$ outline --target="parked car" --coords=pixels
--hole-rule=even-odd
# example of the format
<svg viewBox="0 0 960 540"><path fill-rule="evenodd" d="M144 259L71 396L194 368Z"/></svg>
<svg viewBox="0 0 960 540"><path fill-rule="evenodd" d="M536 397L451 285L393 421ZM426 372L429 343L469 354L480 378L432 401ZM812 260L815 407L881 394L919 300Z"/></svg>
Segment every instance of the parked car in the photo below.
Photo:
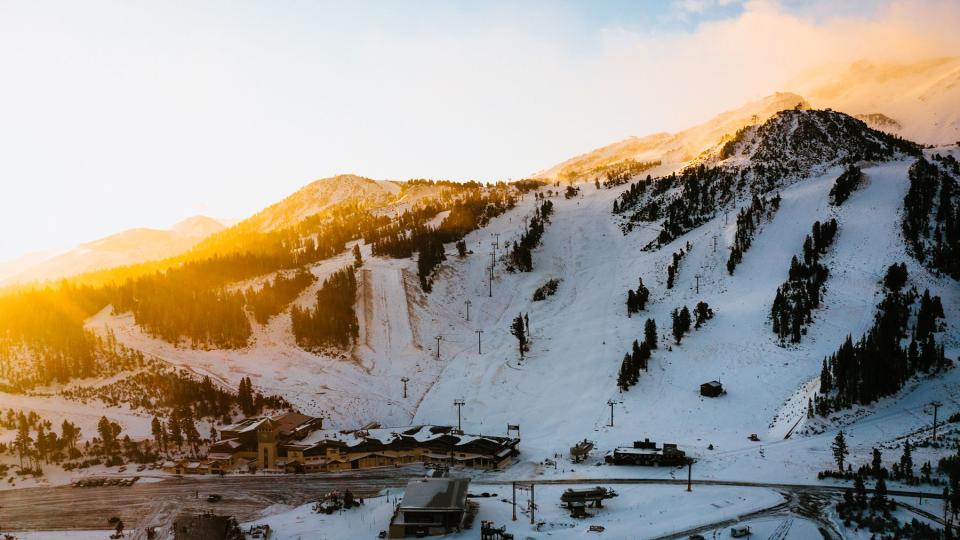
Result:
<svg viewBox="0 0 960 540"><path fill-rule="evenodd" d="M743 525L732 527L730 532L732 537L739 538L749 536L752 534L749 526Z"/></svg>

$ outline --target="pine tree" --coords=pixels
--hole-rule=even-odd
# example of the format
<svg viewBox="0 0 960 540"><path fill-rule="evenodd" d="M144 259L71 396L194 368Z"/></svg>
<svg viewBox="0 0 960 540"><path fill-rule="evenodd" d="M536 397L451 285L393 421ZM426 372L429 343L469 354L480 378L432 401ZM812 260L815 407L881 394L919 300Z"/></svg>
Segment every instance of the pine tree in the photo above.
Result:
<svg viewBox="0 0 960 540"><path fill-rule="evenodd" d="M359 268L363 265L363 261L359 244L354 244L352 251L354 258L354 267Z"/></svg>
<svg viewBox="0 0 960 540"><path fill-rule="evenodd" d="M524 357L524 351L526 347L526 336L523 316L520 314L512 321L510 332L518 341L518 345L521 361Z"/></svg>
<svg viewBox="0 0 960 540"><path fill-rule="evenodd" d="M875 447L872 450L872 459L871 466L872 472L875 477L879 477L881 473L882 467L882 455L880 450Z"/></svg>
<svg viewBox="0 0 960 540"><path fill-rule="evenodd" d="M161 423L159 419L155 416L154 416L151 423L151 429L155 442L159 447L163 447L165 441L163 428Z"/></svg>
<svg viewBox="0 0 960 540"><path fill-rule="evenodd" d="M838 469L841 473L844 471L844 461L849 452L843 431L841 429L836 436L831 446L832 451L835 462L837 463Z"/></svg>
<svg viewBox="0 0 960 540"><path fill-rule="evenodd" d="M877 509L884 509L888 506L887 499L887 491L886 482L882 476L877 479L875 486L874 493L870 505Z"/></svg>
<svg viewBox="0 0 960 540"><path fill-rule="evenodd" d="M657 328L654 319L648 318L645 323L644 328L644 342L649 349L653 350L657 349Z"/></svg>
<svg viewBox="0 0 960 540"><path fill-rule="evenodd" d="M903 477L907 479L911 479L914 477L913 468L912 449L909 439L904 444L903 453L900 459L900 471Z"/></svg>

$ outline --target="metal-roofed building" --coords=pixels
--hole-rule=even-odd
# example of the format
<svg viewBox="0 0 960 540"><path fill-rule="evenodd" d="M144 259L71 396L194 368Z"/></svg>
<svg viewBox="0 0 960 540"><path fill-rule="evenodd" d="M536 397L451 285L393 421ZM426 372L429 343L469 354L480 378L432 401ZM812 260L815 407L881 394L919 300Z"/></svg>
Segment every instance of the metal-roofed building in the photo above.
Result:
<svg viewBox="0 0 960 540"><path fill-rule="evenodd" d="M440 535L463 529L467 516L467 493L470 480L466 478L423 478L409 481L402 501L398 506L390 524L389 532L391 538L417 537L425 535Z"/></svg>

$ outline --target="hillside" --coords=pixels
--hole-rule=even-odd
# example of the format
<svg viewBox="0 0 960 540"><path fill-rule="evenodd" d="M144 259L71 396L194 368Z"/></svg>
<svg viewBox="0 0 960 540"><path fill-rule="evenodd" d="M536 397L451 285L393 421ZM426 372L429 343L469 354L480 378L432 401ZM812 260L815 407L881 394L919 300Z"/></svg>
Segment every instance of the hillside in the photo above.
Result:
<svg viewBox="0 0 960 540"><path fill-rule="evenodd" d="M20 265L15 272L4 278L0 275L0 285L54 280L89 272L130 265L176 256L187 251L206 238L226 228L223 222L204 216L194 216L177 223L168 229L135 228L82 244L64 253L43 259L28 265Z"/></svg>
<svg viewBox="0 0 960 540"><path fill-rule="evenodd" d="M713 146L734 136L737 131L746 126L763 122L780 111L797 107L807 108L809 104L800 96L789 93L778 93L746 104L740 108L722 113L704 123L674 134L662 133L641 137L632 137L592 151L563 162L537 174L537 177L553 179L582 179L591 180L606 167L627 160L646 162L661 161L664 165L659 171L668 171L696 158Z"/></svg>
<svg viewBox="0 0 960 540"><path fill-rule="evenodd" d="M531 464L586 436L598 440L602 449L645 435L677 441L710 464L702 474L721 474L756 446L745 437L758 432L770 452L788 452L795 445L817 450L791 475L797 481L829 465L828 443L832 430L862 415L864 426L881 416L897 422L893 430L877 436L864 427L858 446L891 441L923 426L926 417L908 413L936 395L953 400L957 371L910 385L902 396L862 409L849 419L826 423L825 433L778 444L788 430L804 428L807 397L812 397L823 358L833 352L847 335L859 336L871 325L884 271L892 262L907 262L912 285L942 297L949 322L960 316L960 291L954 281L930 273L908 255L899 234L899 211L907 188L906 171L915 158L855 119L834 113L793 111L773 117L745 139L725 165L786 167L796 179L781 189L782 204L770 222L761 226L740 267L730 276L725 266L737 225L722 212L653 252L640 250L657 236L657 221L624 234L610 206L627 188L599 189L584 186L582 197L552 199L556 207L530 273L505 271L502 248L489 298L487 279L491 235L498 234L501 247L516 239L535 202L528 199L464 239L474 254L461 259L450 253L430 294L418 290L414 261L371 257L366 245L357 310L361 321L360 340L347 357L309 355L295 346L284 316L255 331L255 346L241 350L190 351L177 348L142 333L131 318L104 313L89 322L91 329L109 328L126 345L230 384L247 375L266 391L281 392L307 412L328 414L335 425L346 427L376 421L392 426L416 422L451 422L453 399L465 399L464 420L469 430L499 432L507 422L523 425L525 461ZM771 331L768 315L777 287L786 278L791 256L800 252L812 223L833 218L839 222L838 243L825 255L830 269L822 306L815 313L806 338L799 345L783 346ZM622 356L643 333L643 319L656 320L661 341L638 385L622 395L615 384ZM677 346L668 336L672 309L706 301L717 315ZM831 206L827 196L845 161L862 159L867 184L842 207ZM650 306L638 317L626 318L625 293L641 277L652 292ZM521 363L508 323L518 313L529 314L533 344ZM718 377L728 387L728 395L714 402L697 396L698 384ZM557 294L542 302L531 301L532 291L551 278L561 279ZM666 267L678 249L686 249L673 288L666 288ZM951 359L960 351L957 330L951 324L941 337ZM320 278L349 261L346 255L310 268ZM617 428L605 428L608 398L620 399ZM733 212L749 203L749 191L735 194ZM402 376L410 377L410 399L401 399ZM309 303L313 288L303 291L295 302ZM476 351L478 329L482 329L482 355ZM465 318L466 299L472 302L470 323ZM436 336L441 335L439 361L436 357ZM723 451L714 454L705 449L709 443ZM742 471L760 477L769 470Z"/></svg>
<svg viewBox="0 0 960 540"><path fill-rule="evenodd" d="M56 419L76 417L90 433L96 404L116 400L117 410L107 410L133 436L146 436L151 414L174 414L166 409L134 408L143 403L129 395L134 374L152 368L136 363L138 358L182 370L183 376L232 391L248 380L264 396L277 395L303 413L323 416L331 428L349 429L375 422L389 427L457 422L453 401L463 400L463 429L468 433L502 434L508 424L520 425L522 444L518 464L478 478L495 483L520 478L563 479L644 478L668 480L683 474L675 468L602 467L602 454L642 438L676 443L696 460L696 478L761 483L816 483L818 473L835 467L830 445L840 429L847 435L853 467L870 462L873 447L882 448L884 464L892 467L907 439L915 442L914 462L936 461L953 450L929 445L931 400L941 401L943 418L960 412L960 329L960 289L956 281L919 262L911 252L902 234L912 168L922 154L916 146L841 112L788 107L757 123L730 116L724 125L743 124L729 136L720 136L686 161L658 166L659 177L647 182L645 172L605 188L589 183L567 189L536 183L491 186L380 182L351 176L319 181L231 230L273 229L248 238L278 238L269 248L293 250L271 267L275 250L252 260L250 270L215 259L190 263L220 271L215 280L193 282L193 266L157 276L136 293L158 284L188 297L204 292L238 302L249 324L249 339L237 346L162 339L134 312L107 305L85 320L82 329L116 348L121 364L113 373L69 383L83 392L63 394L60 384L36 387L20 406ZM907 288L939 297L945 314L928 335L949 359L944 366L896 376L896 391L820 412L811 411L813 401L835 397L821 385L825 361L851 336L854 341L874 327L879 306L889 294L884 278L893 263L905 263ZM358 323L352 346L303 347L294 328L294 315L315 306L327 278L355 264L354 245L361 254L351 306ZM775 330L772 314L778 293L799 273L797 259L807 261L811 231L835 220L837 233L815 258L825 271L815 306L798 318L795 340ZM243 297L301 269L315 277L277 301L277 312L260 322L251 315ZM632 383L622 383L634 341L644 341L646 320L656 321L656 347ZM674 327L675 315L702 302L713 316L678 336ZM331 229L339 231L327 251L301 257L304 232L321 236ZM737 492L734 507L746 511L772 505L772 491ZM628 317L626 298L641 278L650 295L645 307ZM597 447L584 465L569 462L567 448L586 437ZM854 168L863 175L840 205L833 194L838 179ZM918 302L910 299L903 348L919 330ZM702 523L703 517L673 513L663 533ZM522 354L511 328L519 314L526 323L527 348ZM720 380L727 392L716 399L700 396L700 384ZM935 154L960 155L953 146L923 151L924 158L938 164ZM319 219L339 207L362 207L359 214ZM211 332L222 319L206 316L191 322ZM555 279L555 292L537 301L533 292ZM942 437L958 440L956 423L941 428ZM630 509L644 495L627 490ZM64 396L90 395L81 405ZM727 511L704 509L721 520ZM0 392L8 404L19 396ZM319 305L317 313L343 306ZM177 312L193 308L174 301Z"/></svg>

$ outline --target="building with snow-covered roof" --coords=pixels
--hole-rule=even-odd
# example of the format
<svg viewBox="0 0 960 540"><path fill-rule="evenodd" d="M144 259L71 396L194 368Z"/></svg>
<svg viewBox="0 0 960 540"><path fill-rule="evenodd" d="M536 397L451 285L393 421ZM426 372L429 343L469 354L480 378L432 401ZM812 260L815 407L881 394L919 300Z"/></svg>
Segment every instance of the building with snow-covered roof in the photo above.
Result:
<svg viewBox="0 0 960 540"><path fill-rule="evenodd" d="M445 534L463 529L467 516L468 507L467 494L470 480L465 478L422 478L409 481L402 500L392 517L389 529L389 538L419 537Z"/></svg>
<svg viewBox="0 0 960 540"><path fill-rule="evenodd" d="M285 457L281 454L283 445L308 436L312 432L322 429L322 418L313 417L294 412L286 412L269 416L245 419L231 425L226 426L220 430L220 440L212 444L208 453L208 458L213 465L211 472L221 472L247 466L263 469L278 469L278 458ZM281 466L288 460L282 460Z"/></svg>
<svg viewBox="0 0 960 540"><path fill-rule="evenodd" d="M221 429L221 440L211 445L208 455L213 473L237 468L239 463L249 460L258 468L296 472L323 472L405 465L412 463L438 464L493 469L505 467L518 454L519 438L459 433L450 426L414 426L399 428L374 427L356 430L339 430L321 429L319 419L288 413L279 417L248 419Z"/></svg>

